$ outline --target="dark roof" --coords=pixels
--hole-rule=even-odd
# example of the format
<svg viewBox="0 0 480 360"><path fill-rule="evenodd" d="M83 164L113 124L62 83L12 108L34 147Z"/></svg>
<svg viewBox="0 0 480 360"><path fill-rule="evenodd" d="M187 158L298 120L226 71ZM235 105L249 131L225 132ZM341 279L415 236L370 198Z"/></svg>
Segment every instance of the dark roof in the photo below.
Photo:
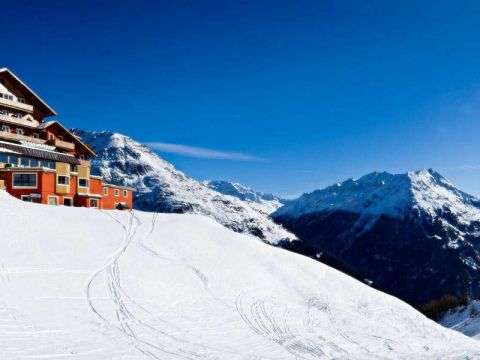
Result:
<svg viewBox="0 0 480 360"><path fill-rule="evenodd" d="M39 159L55 161L78 165L80 164L80 161L74 157L70 155L57 152L53 151L43 150L39 148L30 147L17 144L9 143L0 141L0 148L2 148L13 151L21 155Z"/></svg>

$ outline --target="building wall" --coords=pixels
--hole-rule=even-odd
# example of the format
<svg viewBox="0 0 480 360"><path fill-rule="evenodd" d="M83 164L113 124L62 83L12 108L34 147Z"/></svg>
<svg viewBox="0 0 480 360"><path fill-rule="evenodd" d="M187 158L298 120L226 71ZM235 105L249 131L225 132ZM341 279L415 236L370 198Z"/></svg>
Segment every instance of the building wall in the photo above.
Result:
<svg viewBox="0 0 480 360"><path fill-rule="evenodd" d="M5 182L5 186L8 192L12 195L19 198L23 195L29 195L35 193L41 194L43 186L47 186L45 184L48 180L48 176L43 176L47 172L40 172L32 171L27 169L21 172L28 173L37 173L37 188L33 189L23 189L13 188L12 185L13 172L10 171L2 173ZM40 200L43 202L43 199Z"/></svg>
<svg viewBox="0 0 480 360"><path fill-rule="evenodd" d="M70 173L70 186L61 186L61 191L58 191L57 178L57 174L54 170L38 169L26 169L3 171L0 174L0 181L4 181L6 190L12 195L20 199L23 195L40 194L39 202L43 204L49 204L49 197L56 197L58 205L64 205L64 198L72 199L74 206L83 207L91 207L90 199L98 199L98 207L102 209L115 209L118 203L124 204L131 209L133 204L133 195L132 190L122 188L109 185L105 186L100 178L90 177L89 186L89 190L82 189L82 193L78 193L78 176L74 173ZM12 181L14 173L37 173L37 187L33 188L23 189L13 188ZM107 195L103 195L103 188L108 190ZM115 189L118 189L118 196L115 196ZM128 193L124 197L124 191Z"/></svg>
<svg viewBox="0 0 480 360"><path fill-rule="evenodd" d="M121 203L126 205L130 209L132 209L133 201L133 194L131 190L127 190L127 196L125 197L123 193L124 188L107 185L103 187L106 191L106 195L103 196L103 205L105 209L115 209L117 204ZM118 195L119 196L115 196L115 189L119 190Z"/></svg>

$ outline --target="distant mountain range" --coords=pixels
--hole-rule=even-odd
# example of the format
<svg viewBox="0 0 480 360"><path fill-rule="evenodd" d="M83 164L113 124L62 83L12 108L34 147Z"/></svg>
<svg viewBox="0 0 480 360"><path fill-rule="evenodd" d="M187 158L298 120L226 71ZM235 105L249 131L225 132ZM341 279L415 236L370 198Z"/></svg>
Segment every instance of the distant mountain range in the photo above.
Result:
<svg viewBox="0 0 480 360"><path fill-rule="evenodd" d="M92 169L107 181L133 187L135 190L134 207L139 210L176 213L195 213L209 216L225 226L235 231L251 234L260 238L269 243L288 242L296 237L269 218L269 214L277 207L275 198L258 197L256 201L243 201L236 197L224 194L214 189L214 185L203 183L189 177L159 156L147 147L124 135L107 131L99 132L91 132L74 129L75 134L79 136L87 143L91 145L97 154L96 158L92 163Z"/></svg>
<svg viewBox="0 0 480 360"><path fill-rule="evenodd" d="M214 181L206 181L205 184L210 187L210 188L223 194L232 196L249 203L253 206L266 213L270 214L288 202L288 201L269 193L260 192L256 191L251 188L235 182L216 180Z"/></svg>
<svg viewBox="0 0 480 360"><path fill-rule="evenodd" d="M320 259L324 257L338 261L337 267L371 283L376 287L417 306L448 294L460 297L466 294L475 297L480 295L478 284L480 279L480 200L460 190L434 170L422 170L405 174L371 173L357 180L350 179L332 186L306 194L279 209L272 215L275 220L297 235L302 241L284 245L289 249Z"/></svg>

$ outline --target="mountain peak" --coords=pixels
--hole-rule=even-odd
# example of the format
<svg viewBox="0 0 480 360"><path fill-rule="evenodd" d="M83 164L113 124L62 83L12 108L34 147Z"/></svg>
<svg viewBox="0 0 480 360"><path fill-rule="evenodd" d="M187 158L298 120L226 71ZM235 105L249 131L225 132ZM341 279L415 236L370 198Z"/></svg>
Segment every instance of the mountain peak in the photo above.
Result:
<svg viewBox="0 0 480 360"><path fill-rule="evenodd" d="M460 221L467 222L480 219L480 205L477 199L470 195L461 191L439 173L432 169L422 169L402 174L393 174L386 172L373 172L363 176L356 180L350 179L326 188L303 195L277 211L273 216L288 216L297 217L309 213L340 210L365 215L385 215L393 217L404 217L410 209L415 209L423 211L434 217L443 212L449 212L458 217Z"/></svg>
<svg viewBox="0 0 480 360"><path fill-rule="evenodd" d="M223 225L235 231L247 233L257 236L267 242L274 243L284 240L292 240L296 237L268 217L269 213L253 203L241 200L232 196L225 195L190 177L178 170L170 163L159 156L149 148L125 135L108 131L94 132L76 130L75 132L94 148L98 156L92 163L92 168L109 182L127 185L135 189L134 208L142 210L159 212L192 213L207 215Z"/></svg>

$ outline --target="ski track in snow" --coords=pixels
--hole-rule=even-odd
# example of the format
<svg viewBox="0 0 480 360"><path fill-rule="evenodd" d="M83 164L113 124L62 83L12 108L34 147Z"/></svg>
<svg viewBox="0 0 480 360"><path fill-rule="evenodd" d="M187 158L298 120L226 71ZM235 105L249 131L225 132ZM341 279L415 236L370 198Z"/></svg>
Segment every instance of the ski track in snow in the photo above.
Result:
<svg viewBox="0 0 480 360"><path fill-rule="evenodd" d="M132 210L128 226L123 224L108 213L110 217L122 227L124 234L122 245L111 257L110 261L103 267L94 273L88 282L85 291L88 304L93 313L108 327L115 329L132 340L133 346L150 359L163 359L162 355L176 356L180 359L192 359L218 360L227 358L232 359L254 359L250 356L246 357L240 354L229 351L217 349L210 346L188 342L171 333L183 330L165 321L161 321L172 328L164 329L155 327L133 315L139 310L149 315L154 315L147 309L138 303L122 288L120 275L119 260L131 244L135 242L138 228L142 223ZM91 285L103 272L105 276L105 283L109 293L111 301L115 304L116 312L116 319L119 325L114 324L109 320L95 307L91 295ZM206 290L216 301L220 301L208 289L208 278L197 268L182 261L166 258L145 244L146 239L154 232L158 215L156 212L152 217L151 227L146 236L141 238L136 244L149 254L161 260L182 265L191 270L196 277L200 280ZM147 341L147 336L155 338ZM138 308L131 311L131 307ZM149 335L145 336L146 331ZM143 335L139 335L140 331Z"/></svg>
<svg viewBox="0 0 480 360"><path fill-rule="evenodd" d="M246 324L257 334L266 338L280 346L297 359L322 359L329 358L326 349L331 349L338 354L344 354L336 357L348 359L348 352L335 344L320 337L312 336L312 338L308 338L304 336L305 332L314 335L315 331L316 320L313 315L314 311L322 312L327 315L328 319L331 324L335 325L335 321L327 302L323 302L317 298L311 298L306 301L306 305L305 316L302 321L303 329L300 330L293 320L294 315L290 313L289 309L286 305L279 303L277 299L266 299L258 298L249 294L242 294L237 297L236 306L238 312ZM346 340L362 348L360 344L352 339L344 332L339 328L335 327L331 331L336 332ZM368 353L370 353L367 349L363 349ZM375 355L371 358L377 358Z"/></svg>

